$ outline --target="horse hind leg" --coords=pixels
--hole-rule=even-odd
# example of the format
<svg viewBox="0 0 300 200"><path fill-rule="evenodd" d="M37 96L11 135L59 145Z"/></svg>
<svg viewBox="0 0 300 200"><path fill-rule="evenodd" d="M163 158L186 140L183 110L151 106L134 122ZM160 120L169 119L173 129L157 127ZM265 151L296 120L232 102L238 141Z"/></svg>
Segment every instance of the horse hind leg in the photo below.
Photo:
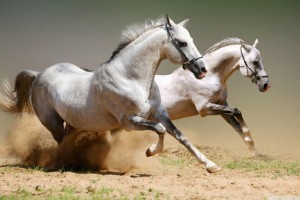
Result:
<svg viewBox="0 0 300 200"><path fill-rule="evenodd" d="M239 112L236 116L237 119L241 127L243 134L243 139L246 144L247 145L249 150L252 152L253 156L259 156L261 155L257 150L255 146L254 142L252 138L251 133L243 118L241 113Z"/></svg>
<svg viewBox="0 0 300 200"><path fill-rule="evenodd" d="M228 115L221 115L235 130L241 137L248 147L248 148L252 153L253 156L259 156L260 154L257 150L256 148L253 140L249 129L246 125L241 115L237 117ZM239 121L237 120L238 118L239 120Z"/></svg>
<svg viewBox="0 0 300 200"><path fill-rule="evenodd" d="M65 122L64 123L64 136L68 136L68 135L76 132L76 129L69 124Z"/></svg>
<svg viewBox="0 0 300 200"><path fill-rule="evenodd" d="M220 115L237 131L244 141L254 156L258 156L260 155L258 151L256 150L253 139L252 139L250 131L245 122L240 111L236 108L233 108L229 107L227 102L225 102L224 105L215 104L213 103L209 103L206 108L208 112L209 110L210 115Z"/></svg>
<svg viewBox="0 0 300 200"><path fill-rule="evenodd" d="M56 112L47 112L47 115L45 116L38 116L38 117L43 125L50 131L53 137L59 145L61 143L63 139L65 134L64 121Z"/></svg>

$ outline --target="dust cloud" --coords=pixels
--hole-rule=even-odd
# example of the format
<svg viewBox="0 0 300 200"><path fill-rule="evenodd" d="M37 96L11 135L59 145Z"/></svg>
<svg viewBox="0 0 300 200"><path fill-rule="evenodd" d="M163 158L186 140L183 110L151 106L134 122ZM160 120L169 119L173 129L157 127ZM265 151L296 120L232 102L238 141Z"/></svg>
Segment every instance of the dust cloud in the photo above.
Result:
<svg viewBox="0 0 300 200"><path fill-rule="evenodd" d="M86 169L91 170L117 172L127 172L136 169L152 167L156 165L156 161L152 158L146 157L145 153L148 147L157 140L157 136L151 132L120 132L112 135L108 133L104 134L92 133L88 132L71 134L64 138L63 142L59 146L52 137L51 133L45 129L36 116L24 114L21 119L17 120L12 129L8 132L7 136L0 146L0 165L18 165L39 166L49 170L65 169L80 170Z"/></svg>

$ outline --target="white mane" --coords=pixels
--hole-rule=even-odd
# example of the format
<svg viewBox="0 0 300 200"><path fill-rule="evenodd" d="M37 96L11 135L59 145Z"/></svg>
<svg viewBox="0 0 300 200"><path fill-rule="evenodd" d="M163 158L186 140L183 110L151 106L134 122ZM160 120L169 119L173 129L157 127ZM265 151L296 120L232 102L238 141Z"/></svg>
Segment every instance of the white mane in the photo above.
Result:
<svg viewBox="0 0 300 200"><path fill-rule="evenodd" d="M147 31L156 27L160 26L165 25L166 21L165 17L161 17L160 19L154 20L149 19L144 22L145 23L131 25L126 28L122 32L121 36L121 40L118 46L114 52L113 52L111 57L110 60L111 60L124 48L136 39L141 35Z"/></svg>
<svg viewBox="0 0 300 200"><path fill-rule="evenodd" d="M242 44L240 43L244 41L243 40L239 38L226 38L210 47L208 50L206 50L205 54L208 54L217 50L223 47L230 46L228 45L233 45Z"/></svg>

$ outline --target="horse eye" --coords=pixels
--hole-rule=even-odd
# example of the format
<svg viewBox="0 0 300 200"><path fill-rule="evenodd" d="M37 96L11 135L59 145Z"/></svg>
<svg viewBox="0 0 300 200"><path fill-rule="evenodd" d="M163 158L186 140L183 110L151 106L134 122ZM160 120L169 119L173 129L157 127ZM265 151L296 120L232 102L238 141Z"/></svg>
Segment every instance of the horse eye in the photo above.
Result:
<svg viewBox="0 0 300 200"><path fill-rule="evenodd" d="M177 40L177 43L179 47L186 47L187 46L187 42L185 42Z"/></svg>
<svg viewBox="0 0 300 200"><path fill-rule="evenodd" d="M257 61L253 61L253 64L256 66L258 66L259 62Z"/></svg>

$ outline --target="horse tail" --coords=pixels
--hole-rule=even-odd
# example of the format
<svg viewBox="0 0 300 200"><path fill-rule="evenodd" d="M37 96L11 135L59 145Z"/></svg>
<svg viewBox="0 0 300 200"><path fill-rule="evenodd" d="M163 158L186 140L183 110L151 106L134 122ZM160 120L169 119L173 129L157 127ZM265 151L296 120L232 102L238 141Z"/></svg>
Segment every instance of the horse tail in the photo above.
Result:
<svg viewBox="0 0 300 200"><path fill-rule="evenodd" d="M35 113L34 112L30 99L32 85L39 72L28 70L27 70L20 72L17 76L15 82L15 87L14 89L12 88L7 80L3 83L2 90L1 92L0 90L0 110L10 113L15 114L21 114L22 112L33 113Z"/></svg>

